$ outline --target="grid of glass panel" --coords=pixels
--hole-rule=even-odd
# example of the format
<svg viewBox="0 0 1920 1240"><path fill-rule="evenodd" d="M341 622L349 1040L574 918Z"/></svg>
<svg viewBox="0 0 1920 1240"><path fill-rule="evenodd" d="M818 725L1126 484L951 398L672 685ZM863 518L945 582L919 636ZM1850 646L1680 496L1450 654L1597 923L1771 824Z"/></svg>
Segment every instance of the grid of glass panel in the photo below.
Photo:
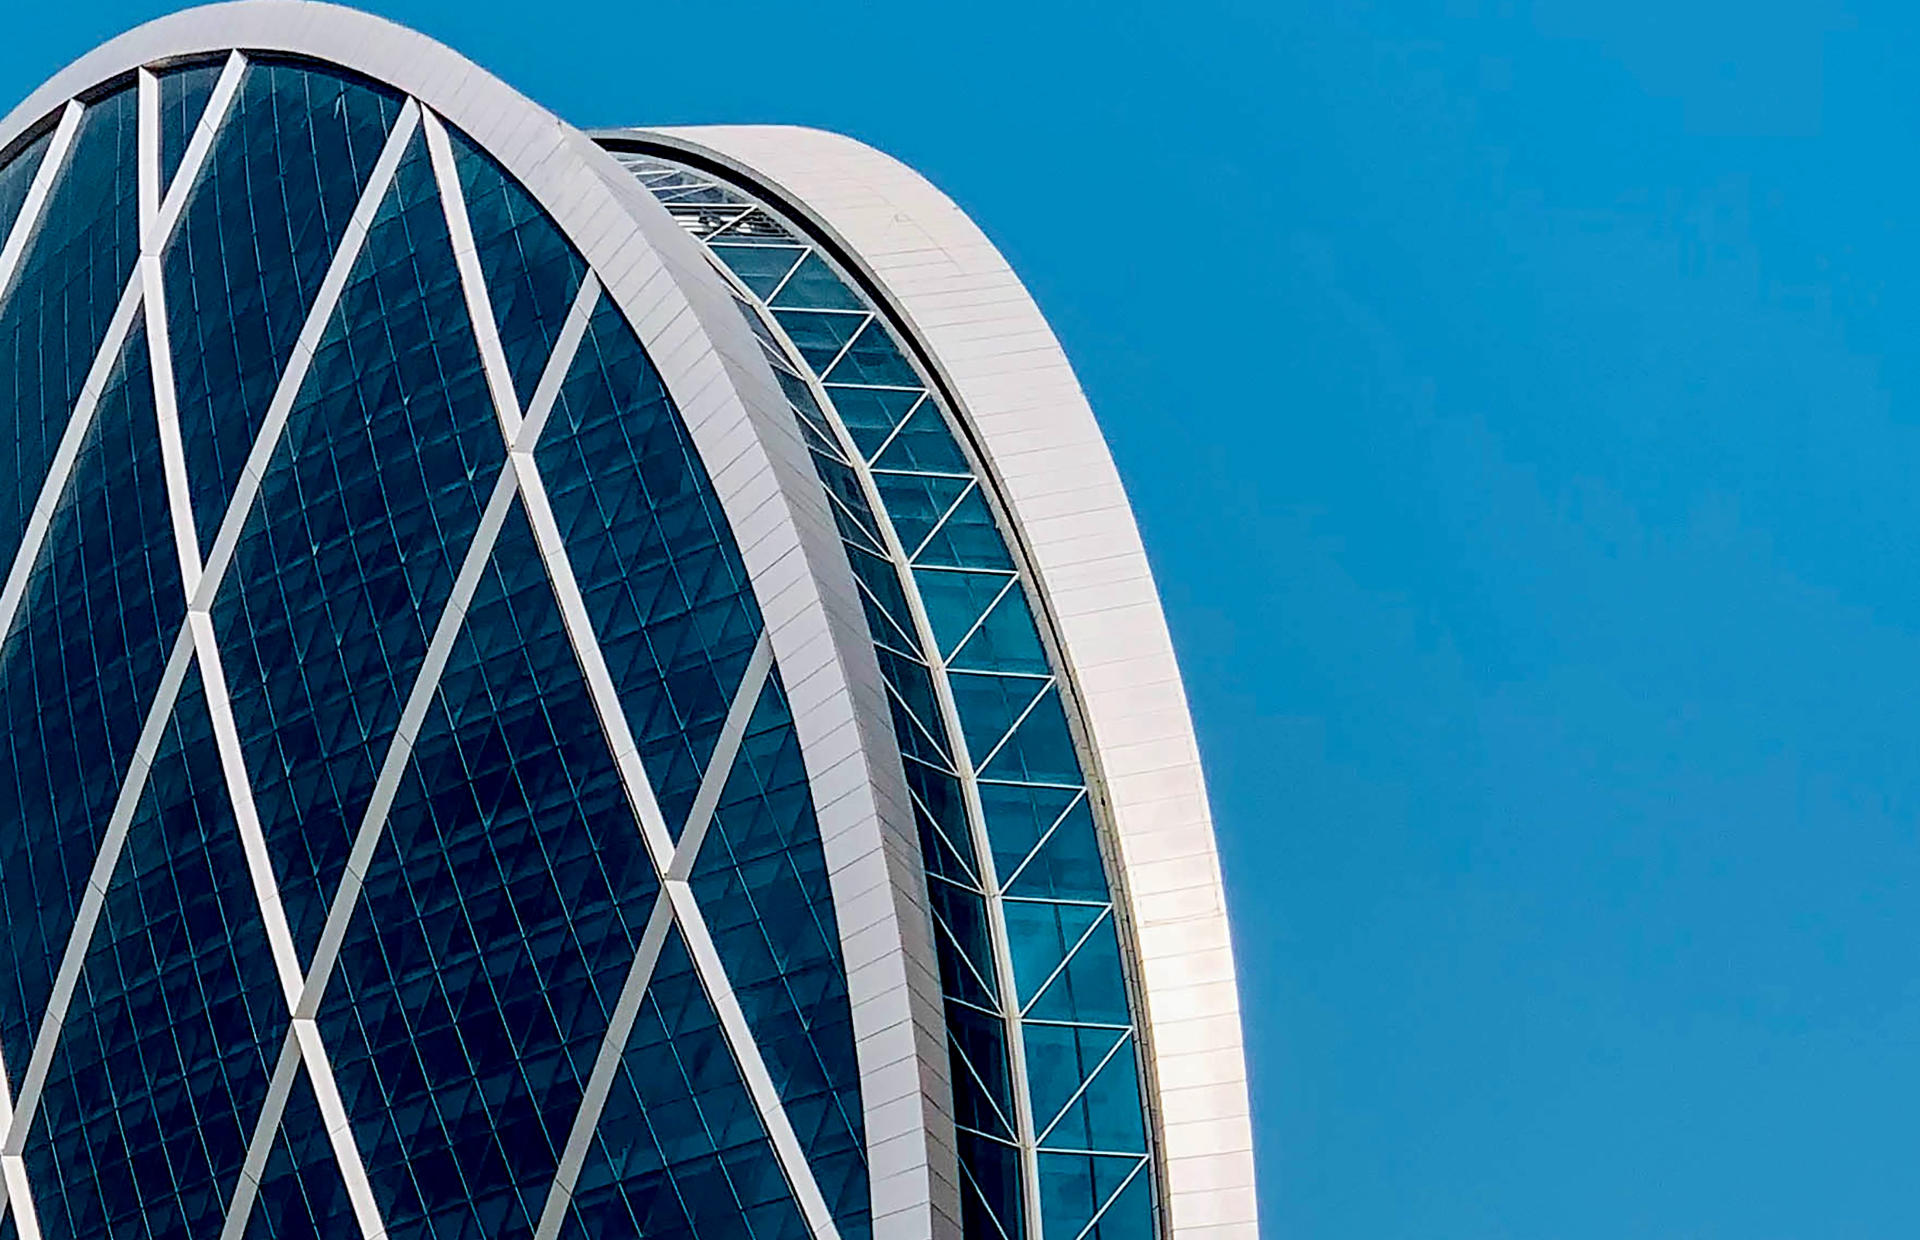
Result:
<svg viewBox="0 0 1920 1240"><path fill-rule="evenodd" d="M706 249L736 288L736 297L789 399L823 483L859 586L889 697L921 836L946 1002L967 1233L1002 1240L1139 1240L1155 1231L1151 1162L1134 1014L1130 1007L1112 898L1086 781L1023 578L997 523L993 498L952 431L951 415L911 362L888 322L805 231L739 187L658 155L615 150L617 157Z"/></svg>
<svg viewBox="0 0 1920 1240"><path fill-rule="evenodd" d="M845 972L811 793L779 670L756 658L764 627L731 531L672 399L636 337L557 226L483 150L393 91L323 64L224 56L165 68L96 97L60 137L43 131L0 168L0 230L25 246L0 301L0 435L12 452L0 499L0 904L12 950L0 972L0 1061L26 1192L8 1191L0 1233L10 1237L533 1237L633 1234L691 1240L865 1240L872 1233L865 1142ZM558 395L537 444L513 458L480 342L493 334L523 409L547 372ZM138 234L160 218L138 191L141 161L182 207L158 250L158 286L134 279ZM661 856L643 826L656 806L685 857ZM616 760L609 710L631 731L641 773ZM477 288L454 258L460 230L474 237Z"/></svg>

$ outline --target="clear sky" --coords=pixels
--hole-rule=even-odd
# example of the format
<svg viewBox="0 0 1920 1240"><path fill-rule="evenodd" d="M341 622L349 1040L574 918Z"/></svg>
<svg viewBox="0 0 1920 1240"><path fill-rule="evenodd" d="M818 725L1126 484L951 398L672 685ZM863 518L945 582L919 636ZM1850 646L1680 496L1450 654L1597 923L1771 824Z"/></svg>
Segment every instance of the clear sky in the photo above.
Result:
<svg viewBox="0 0 1920 1240"><path fill-rule="evenodd" d="M371 7L441 38L576 123L790 121L841 129L903 156L955 196L1003 247L1048 311L1104 420L1158 569L1206 749L1237 933L1268 1236L1341 1239L1894 1237L1920 1235L1920 837L1920 248L1913 225L1920 9L1762 0L1261 0L651 4L641 0L378 0ZM172 5L122 0L8 4L0 93L13 100L93 42Z"/></svg>

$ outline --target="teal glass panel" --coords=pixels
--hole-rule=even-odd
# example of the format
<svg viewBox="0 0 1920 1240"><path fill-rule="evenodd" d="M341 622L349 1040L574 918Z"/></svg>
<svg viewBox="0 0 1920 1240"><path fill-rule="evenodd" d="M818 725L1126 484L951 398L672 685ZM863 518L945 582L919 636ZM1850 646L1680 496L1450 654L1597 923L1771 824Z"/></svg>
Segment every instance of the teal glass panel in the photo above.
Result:
<svg viewBox="0 0 1920 1240"><path fill-rule="evenodd" d="M964 1007L952 1007L948 1017L949 1049L956 1062L956 1124L1009 1141L1016 1139L1013 1129L1014 1105L1003 1023L994 1015Z"/></svg>
<svg viewBox="0 0 1920 1240"><path fill-rule="evenodd" d="M203 552L212 546L230 498L315 297L401 105L392 94L337 73L267 61L248 67L164 255L165 295L179 416L196 528ZM396 241L393 203L388 204L377 251L413 244L450 253L440 230L418 209L406 212ZM406 315L413 307L388 289L388 299L368 310ZM409 185L406 205L417 207L418 191Z"/></svg>
<svg viewBox="0 0 1920 1240"><path fill-rule="evenodd" d="M775 312L775 317L800 353L817 372L826 369L868 321L868 316L860 313L826 312L784 310Z"/></svg>
<svg viewBox="0 0 1920 1240"><path fill-rule="evenodd" d="M25 1154L43 1226L50 1235L136 1235L168 1240L200 1240L233 1192L287 1024L286 1010L225 785L198 671L190 668L131 823L52 1061Z"/></svg>
<svg viewBox="0 0 1920 1240"><path fill-rule="evenodd" d="M1050 668L1023 588L1009 590L966 643L949 658L949 665L955 669L984 670L1046 674ZM924 582L933 573L923 572L917 575Z"/></svg>
<svg viewBox="0 0 1920 1240"><path fill-rule="evenodd" d="M930 400L924 402L905 421L873 462L875 469L914 472L946 473L971 477L971 468L947 426L938 406Z"/></svg>
<svg viewBox="0 0 1920 1240"><path fill-rule="evenodd" d="M137 93L127 87L89 106L15 274L0 303L0 562L10 562L69 416L102 341L106 327L131 276L138 251L136 158L137 138Z"/></svg>
<svg viewBox="0 0 1920 1240"><path fill-rule="evenodd" d="M1009 896L1025 898L1101 901L1110 898L1105 868L1096 837L1090 805L1083 797L1064 817L1028 859L1001 868L1003 886ZM1008 789L1020 786L982 784L983 800L989 789ZM1038 795L1057 794L1062 790L1036 788L1024 789ZM997 833L994 840L997 852L1001 842Z"/></svg>
<svg viewBox="0 0 1920 1240"><path fill-rule="evenodd" d="M1056 689L1049 689L1006 742L980 772L984 780L1077 785L1083 779Z"/></svg>
<svg viewBox="0 0 1920 1240"><path fill-rule="evenodd" d="M910 557L920 547L972 485L970 480L931 475L874 473L872 477L875 488L905 551Z"/></svg>
<svg viewBox="0 0 1920 1240"><path fill-rule="evenodd" d="M888 438L923 397L923 392L917 387L904 390L831 386L824 389L858 449L869 458L881 449Z"/></svg>
<svg viewBox="0 0 1920 1240"><path fill-rule="evenodd" d="M941 657L946 658L970 635L989 609L1015 580L1010 573L984 573L924 569L915 571L914 578L936 639ZM979 670L1030 670L1026 669L1002 669L989 665Z"/></svg>
<svg viewBox="0 0 1920 1240"><path fill-rule="evenodd" d="M647 1237L651 1240L807 1240L810 1234L795 1203L677 929L667 936L591 1147L576 1183L563 1240L599 1240L606 1237Z"/></svg>
<svg viewBox="0 0 1920 1240"><path fill-rule="evenodd" d="M1116 1225L1110 1229L1104 1223L1085 1240L1145 1240L1153 1234L1143 1193L1138 1208L1117 1210L1122 1203L1114 1199L1148 1180L1140 1158L1044 1153L1039 1157L1043 1228L1046 1240L1078 1240L1106 1206ZM1132 1215L1133 1223L1121 1223L1119 1219Z"/></svg>
<svg viewBox="0 0 1920 1240"><path fill-rule="evenodd" d="M759 297L765 298L777 287L807 251L797 248L714 244L711 249L743 283Z"/></svg>
<svg viewBox="0 0 1920 1240"><path fill-rule="evenodd" d="M1013 562L984 498L977 489L960 501L942 524L914 554L916 565L974 568L996 568L1012 570Z"/></svg>
<svg viewBox="0 0 1920 1240"><path fill-rule="evenodd" d="M92 863L184 616L186 605L172 536L144 334L137 325L110 377L0 653L0 850L0 907L8 949L7 966L0 969L0 1032L7 1063L24 1069Z"/></svg>
<svg viewBox="0 0 1920 1240"><path fill-rule="evenodd" d="M1051 682L1045 678L1017 677L955 673L948 678L970 756L976 766L986 765L1002 741Z"/></svg>
<svg viewBox="0 0 1920 1240"><path fill-rule="evenodd" d="M586 272L586 264L545 212L526 191L462 133L450 128L449 139L477 251L513 387L523 408L530 401Z"/></svg>
<svg viewBox="0 0 1920 1240"><path fill-rule="evenodd" d="M288 918L303 959L313 950L418 668L505 457L423 140L416 134L383 203L291 412L213 609L236 722Z"/></svg>
<svg viewBox="0 0 1920 1240"><path fill-rule="evenodd" d="M1044 1135L1042 1147L1077 1149L1132 1150L1133 1144L1110 1145L1091 1142L1084 1116L1066 1117L1070 1104L1078 1110L1077 1101L1089 1079L1113 1058L1119 1058L1121 1043L1131 1036L1126 1029L1044 1024L1029 1021L1022 1026L1036 1133ZM1133 1128L1137 1131L1139 1110L1134 1080L1127 1080L1127 1105L1131 1107ZM1133 1073L1133 1056L1126 1055L1126 1073Z"/></svg>
<svg viewBox="0 0 1920 1240"><path fill-rule="evenodd" d="M1071 806L1084 799L1080 789L980 782L978 791L994 856L996 872L1004 883L1011 879Z"/></svg>
<svg viewBox="0 0 1920 1240"><path fill-rule="evenodd" d="M1027 1017L1034 1020L1123 1025L1130 1021L1116 934L1111 916L1097 924L1028 1008ZM1023 928L1033 927L1032 962L1040 961L1085 920L1083 906L1061 904L1045 906L1010 900L1004 902L1010 935L1017 915ZM1027 974L1016 939L1015 972L1024 979ZM1043 908L1055 909L1051 927Z"/></svg>
<svg viewBox="0 0 1920 1240"><path fill-rule="evenodd" d="M809 251L771 303L774 307L863 311L868 309L861 298L852 291L820 256L817 251Z"/></svg>
<svg viewBox="0 0 1920 1240"><path fill-rule="evenodd" d="M171 184L223 69L222 61L170 68L156 74L159 96L160 182L163 194Z"/></svg>
<svg viewBox="0 0 1920 1240"><path fill-rule="evenodd" d="M1105 906L1005 900L1002 907L1010 945L1018 1003L1024 1010L1056 983L1064 980L1063 966L1111 911ZM1031 1013L1036 1018L1088 1021L1094 1019L1069 1010L1046 1017Z"/></svg>
<svg viewBox="0 0 1920 1240"><path fill-rule="evenodd" d="M1036 1096L1036 1124L1052 1124L1041 1144L1043 1148L1145 1153L1146 1141L1139 1097L1138 1067L1133 1045L1130 1040L1106 1059L1104 1066L1079 1060L1076 1064L1058 1063L1060 1070L1092 1073L1080 1093L1053 1117ZM1082 1044L1100 1045L1097 1036L1083 1029ZM1059 1027L1028 1024L1027 1029L1035 1032ZM1042 1090L1041 1078L1035 1077L1035 1095ZM1034 1040L1030 1031L1027 1045L1032 1048Z"/></svg>
<svg viewBox="0 0 1920 1240"><path fill-rule="evenodd" d="M906 387L923 386L919 375L902 356L885 327L876 320L866 324L840 359L822 378L833 383Z"/></svg>

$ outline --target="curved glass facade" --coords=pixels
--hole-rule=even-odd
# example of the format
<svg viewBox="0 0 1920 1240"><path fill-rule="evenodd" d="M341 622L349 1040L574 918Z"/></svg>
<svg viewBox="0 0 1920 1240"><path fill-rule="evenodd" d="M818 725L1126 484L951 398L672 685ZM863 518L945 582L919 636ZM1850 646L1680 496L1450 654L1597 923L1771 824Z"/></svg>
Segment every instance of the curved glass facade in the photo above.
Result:
<svg viewBox="0 0 1920 1240"><path fill-rule="evenodd" d="M1153 1169L1135 1009L1129 995L1115 902L1086 775L1032 602L1034 588L1008 548L991 485L960 444L951 410L911 361L894 324L842 269L827 245L750 190L668 156L609 142L616 157L703 246L727 277L791 404L843 537L886 684L923 853L944 997L960 1150L962 1206L968 1236L1065 1240L1142 1240L1155 1234Z"/></svg>
<svg viewBox="0 0 1920 1240"><path fill-rule="evenodd" d="M0 903L10 950L0 976L1 1233L19 1237L666 1237L861 1240L871 1234L868 1156L842 938L791 705L740 550L672 392L575 244L488 153L406 94L319 62L237 54L142 69L52 113L0 169L0 565Z"/></svg>

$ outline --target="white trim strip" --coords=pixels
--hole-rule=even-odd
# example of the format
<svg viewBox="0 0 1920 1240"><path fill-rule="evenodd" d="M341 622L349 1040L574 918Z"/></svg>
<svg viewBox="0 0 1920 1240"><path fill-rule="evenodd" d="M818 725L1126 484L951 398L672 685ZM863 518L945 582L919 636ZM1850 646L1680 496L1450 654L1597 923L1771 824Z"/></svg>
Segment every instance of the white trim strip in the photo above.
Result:
<svg viewBox="0 0 1920 1240"><path fill-rule="evenodd" d="M136 166L138 235L145 238L151 230L159 209L161 195L159 162L159 94L157 78L149 69L143 68L136 72L137 105L136 120Z"/></svg>
<svg viewBox="0 0 1920 1240"><path fill-rule="evenodd" d="M672 903L664 888L658 896L594 1063L537 1226L533 1240L555 1240L562 1226L579 1176L609 1096L672 921Z"/></svg>
<svg viewBox="0 0 1920 1240"><path fill-rule="evenodd" d="M300 1042L290 1024L247 1149L246 1155L225 1218L219 1240L241 1240L300 1066Z"/></svg>
<svg viewBox="0 0 1920 1240"><path fill-rule="evenodd" d="M193 603L199 610L209 606L243 530L286 423L365 242L370 227L385 198L418 123L419 107L410 98L402 109L346 229L294 347L211 548Z"/></svg>
<svg viewBox="0 0 1920 1240"><path fill-rule="evenodd" d="M761 698L772 669L773 655L770 637L764 630L753 650L710 757L666 875L669 880L686 881L691 874L720 799L732 773L748 725Z"/></svg>
<svg viewBox="0 0 1920 1240"><path fill-rule="evenodd" d="M237 51L230 54L210 95L173 178L159 201L147 250L158 253L177 224L213 142L234 98L247 62L244 56Z"/></svg>
<svg viewBox="0 0 1920 1240"><path fill-rule="evenodd" d="M423 110L423 125L468 312L493 400L509 447L519 438L522 416L498 330L448 136L440 119L430 111Z"/></svg>
<svg viewBox="0 0 1920 1240"><path fill-rule="evenodd" d="M195 599L203 570L179 423L160 258L149 255L138 259L138 271L144 287L143 302L152 389L173 536L187 599Z"/></svg>
<svg viewBox="0 0 1920 1240"><path fill-rule="evenodd" d="M13 278L39 222L56 181L63 170L75 139L85 108L76 101L68 101L4 246L0 251L0 306L12 291Z"/></svg>

